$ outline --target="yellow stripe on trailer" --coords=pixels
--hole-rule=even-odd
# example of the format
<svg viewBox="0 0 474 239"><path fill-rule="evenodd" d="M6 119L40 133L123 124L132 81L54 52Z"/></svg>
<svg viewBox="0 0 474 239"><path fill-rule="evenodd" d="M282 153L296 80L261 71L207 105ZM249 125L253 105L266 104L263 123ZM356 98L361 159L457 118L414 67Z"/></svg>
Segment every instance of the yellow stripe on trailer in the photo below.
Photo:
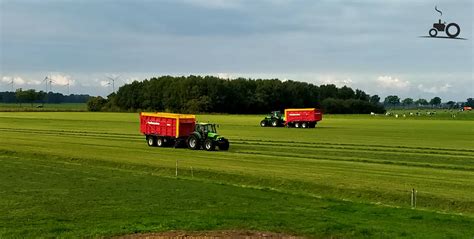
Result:
<svg viewBox="0 0 474 239"><path fill-rule="evenodd" d="M317 108L294 108L292 109L285 109L285 111L302 111L309 110L307 111L311 110L315 110Z"/></svg>

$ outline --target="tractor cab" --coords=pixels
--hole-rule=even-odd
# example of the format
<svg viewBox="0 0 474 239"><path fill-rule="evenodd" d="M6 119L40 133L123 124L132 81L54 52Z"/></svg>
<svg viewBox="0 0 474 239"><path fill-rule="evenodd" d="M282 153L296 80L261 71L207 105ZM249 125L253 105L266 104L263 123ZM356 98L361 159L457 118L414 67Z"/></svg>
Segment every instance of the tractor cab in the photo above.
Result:
<svg viewBox="0 0 474 239"><path fill-rule="evenodd" d="M266 115L264 119L260 122L260 125L263 127L269 126L278 127L283 126L284 122L284 120L280 111L272 111L270 114Z"/></svg>
<svg viewBox="0 0 474 239"><path fill-rule="evenodd" d="M204 138L208 138L212 134L213 136L217 135L216 125L215 124L203 123L197 123L195 127L195 131L199 133Z"/></svg>

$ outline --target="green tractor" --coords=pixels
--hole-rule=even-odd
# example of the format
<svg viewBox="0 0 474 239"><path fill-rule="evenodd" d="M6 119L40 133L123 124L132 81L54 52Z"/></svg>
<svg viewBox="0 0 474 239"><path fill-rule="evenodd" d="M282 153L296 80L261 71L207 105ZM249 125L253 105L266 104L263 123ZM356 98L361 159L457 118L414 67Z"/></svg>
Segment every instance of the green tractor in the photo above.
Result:
<svg viewBox="0 0 474 239"><path fill-rule="evenodd" d="M271 126L274 127L280 127L284 126L284 119L280 111L272 111L269 115L265 116L265 118L260 122L260 126L263 127Z"/></svg>
<svg viewBox="0 0 474 239"><path fill-rule="evenodd" d="M204 123L197 123L195 126L195 131L188 137L187 142L188 148L195 150L203 148L208 151L213 151L216 149L216 145L220 150L229 150L229 141L223 137L218 134L216 128L216 124Z"/></svg>

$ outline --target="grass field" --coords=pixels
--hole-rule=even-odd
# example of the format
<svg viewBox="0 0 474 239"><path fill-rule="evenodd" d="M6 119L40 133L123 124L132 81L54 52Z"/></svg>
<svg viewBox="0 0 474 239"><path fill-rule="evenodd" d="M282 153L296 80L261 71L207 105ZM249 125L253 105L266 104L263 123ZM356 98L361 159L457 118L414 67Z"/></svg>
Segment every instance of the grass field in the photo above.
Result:
<svg viewBox="0 0 474 239"><path fill-rule="evenodd" d="M414 238L472 238L474 234L474 119L469 115L450 120L419 119L363 116L328 116L314 129L262 128L258 126L261 116L231 115L199 115L198 120L219 123L219 132L230 139L231 147L228 152L212 152L167 148L149 148L138 130L138 114L121 113L57 112L2 112L0 117L0 211L7 212L0 214L0 237L73 236L85 237L117 235L138 232L180 230L220 230L233 229L281 232L312 237L389 238L399 237ZM410 192L414 187L418 192L416 209L410 209ZM174 179L176 160L179 166L178 179Z"/></svg>
<svg viewBox="0 0 474 239"><path fill-rule="evenodd" d="M31 112L66 112L64 111L72 112L76 112L87 111L87 105L84 103L71 103L49 104L43 104L33 103L35 104L25 103L21 104L15 103L0 103L0 112L16 112L20 111Z"/></svg>

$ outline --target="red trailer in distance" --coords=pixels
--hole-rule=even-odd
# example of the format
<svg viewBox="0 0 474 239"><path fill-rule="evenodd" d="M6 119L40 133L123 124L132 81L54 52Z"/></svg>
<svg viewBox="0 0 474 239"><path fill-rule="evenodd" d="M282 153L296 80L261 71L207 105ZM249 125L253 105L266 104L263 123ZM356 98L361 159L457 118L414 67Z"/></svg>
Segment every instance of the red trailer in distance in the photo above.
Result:
<svg viewBox="0 0 474 239"><path fill-rule="evenodd" d="M298 109L285 109L284 116L285 126L289 127L304 128L313 128L316 126L317 122L322 120L322 113L319 109L313 108L300 108Z"/></svg>

